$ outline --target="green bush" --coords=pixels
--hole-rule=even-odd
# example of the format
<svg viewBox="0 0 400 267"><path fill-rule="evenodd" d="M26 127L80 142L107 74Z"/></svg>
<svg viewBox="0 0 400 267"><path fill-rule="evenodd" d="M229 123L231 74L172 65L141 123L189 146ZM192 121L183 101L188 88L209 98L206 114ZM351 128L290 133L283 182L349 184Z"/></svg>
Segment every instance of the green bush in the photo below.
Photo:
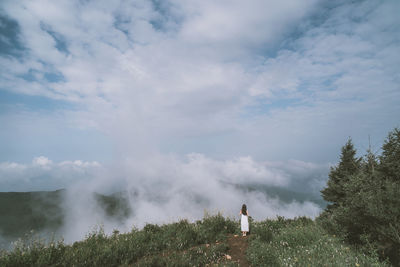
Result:
<svg viewBox="0 0 400 267"><path fill-rule="evenodd" d="M216 214L218 215L212 216L206 215L202 221L197 221L196 225L197 225L200 236L200 240L204 243L208 243L216 241L225 239L227 234L231 234L237 232L238 224L234 221L228 218L223 217L221 214Z"/></svg>

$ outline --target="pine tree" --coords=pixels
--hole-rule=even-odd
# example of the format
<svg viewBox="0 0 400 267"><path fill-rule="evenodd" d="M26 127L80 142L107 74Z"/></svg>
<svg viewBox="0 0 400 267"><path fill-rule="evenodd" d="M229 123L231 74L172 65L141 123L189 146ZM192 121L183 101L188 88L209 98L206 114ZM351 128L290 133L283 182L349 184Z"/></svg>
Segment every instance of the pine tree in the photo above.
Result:
<svg viewBox="0 0 400 267"><path fill-rule="evenodd" d="M378 165L378 161L377 158L373 152L369 149L368 148L367 153L364 157L362 163L362 172L365 174L371 175L376 174L376 169Z"/></svg>
<svg viewBox="0 0 400 267"><path fill-rule="evenodd" d="M394 129L388 136L382 147L382 154L377 158L372 152L370 146L363 161L355 157L356 153L350 139L342 149L341 160L337 166L331 169L327 187L321 192L325 200L333 203L320 215L319 220L325 229L341 236L349 242L365 249L366 252L375 251L383 258L389 258L391 263L395 266L400 266L400 153L400 129Z"/></svg>
<svg viewBox="0 0 400 267"><path fill-rule="evenodd" d="M378 159L374 153L373 153L370 142L370 137L369 139L369 147L367 151L367 153L363 158L362 164L363 166L362 172L370 176L374 175L376 172L376 168L378 165Z"/></svg>
<svg viewBox="0 0 400 267"><path fill-rule="evenodd" d="M344 199L346 195L345 184L349 181L350 177L360 171L361 167L361 159L356 157L356 151L350 137L346 144L342 147L341 152L340 161L338 165L331 168L329 175L329 179L326 188L321 191L322 195L324 199L332 204L328 206L328 209L332 209L338 206Z"/></svg>
<svg viewBox="0 0 400 267"><path fill-rule="evenodd" d="M400 180L400 129L396 128L391 132L390 132L382 147L382 154L380 157L380 164L379 169L386 179L399 182Z"/></svg>

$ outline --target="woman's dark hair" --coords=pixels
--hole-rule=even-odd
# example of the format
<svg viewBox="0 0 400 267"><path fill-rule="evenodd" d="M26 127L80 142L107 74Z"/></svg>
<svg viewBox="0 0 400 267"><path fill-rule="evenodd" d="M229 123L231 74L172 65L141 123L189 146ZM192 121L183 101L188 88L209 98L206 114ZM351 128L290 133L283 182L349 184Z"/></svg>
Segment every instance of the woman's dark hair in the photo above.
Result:
<svg viewBox="0 0 400 267"><path fill-rule="evenodd" d="M242 207L241 211L243 215L247 215L247 208L245 204L243 204Z"/></svg>

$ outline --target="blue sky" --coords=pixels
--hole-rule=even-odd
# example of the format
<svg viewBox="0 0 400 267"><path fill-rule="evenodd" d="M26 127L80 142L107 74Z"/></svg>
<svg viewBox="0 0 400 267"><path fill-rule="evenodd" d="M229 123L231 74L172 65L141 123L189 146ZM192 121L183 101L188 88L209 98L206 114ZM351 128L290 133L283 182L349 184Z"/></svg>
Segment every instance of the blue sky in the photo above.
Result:
<svg viewBox="0 0 400 267"><path fill-rule="evenodd" d="M56 162L80 160L107 164L129 158L144 158L156 154L180 157L197 152L217 161L249 156L259 162L296 160L321 164L337 162L341 147L351 135L361 155L367 148L370 134L374 150L378 150L387 133L400 125L400 2L395 0L337 1L308 0L304 1L190 1L178 0L156 1L143 0L121 1L52 1L46 0L20 1L4 0L0 5L0 162L31 164L34 159L41 156Z"/></svg>

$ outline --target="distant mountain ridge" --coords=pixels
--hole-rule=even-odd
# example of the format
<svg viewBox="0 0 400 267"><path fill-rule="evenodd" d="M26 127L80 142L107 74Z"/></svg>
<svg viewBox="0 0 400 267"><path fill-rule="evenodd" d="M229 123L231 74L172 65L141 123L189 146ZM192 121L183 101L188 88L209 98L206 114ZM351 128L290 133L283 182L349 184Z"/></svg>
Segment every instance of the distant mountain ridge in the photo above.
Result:
<svg viewBox="0 0 400 267"><path fill-rule="evenodd" d="M64 217L62 207L63 197L65 190L58 190L56 191L17 192L0 192L0 233L3 237L8 238L20 237L31 230L41 231L47 230L51 232L55 232L62 225Z"/></svg>
<svg viewBox="0 0 400 267"><path fill-rule="evenodd" d="M54 191L15 192L0 192L0 248L8 248L11 242L33 231L44 236L50 236L60 230L63 225L65 217L64 201L66 190L62 189ZM131 212L128 202L123 193L116 193L109 195L94 193L94 198L98 204L98 206L103 208L105 214L116 219L121 220L130 216Z"/></svg>

